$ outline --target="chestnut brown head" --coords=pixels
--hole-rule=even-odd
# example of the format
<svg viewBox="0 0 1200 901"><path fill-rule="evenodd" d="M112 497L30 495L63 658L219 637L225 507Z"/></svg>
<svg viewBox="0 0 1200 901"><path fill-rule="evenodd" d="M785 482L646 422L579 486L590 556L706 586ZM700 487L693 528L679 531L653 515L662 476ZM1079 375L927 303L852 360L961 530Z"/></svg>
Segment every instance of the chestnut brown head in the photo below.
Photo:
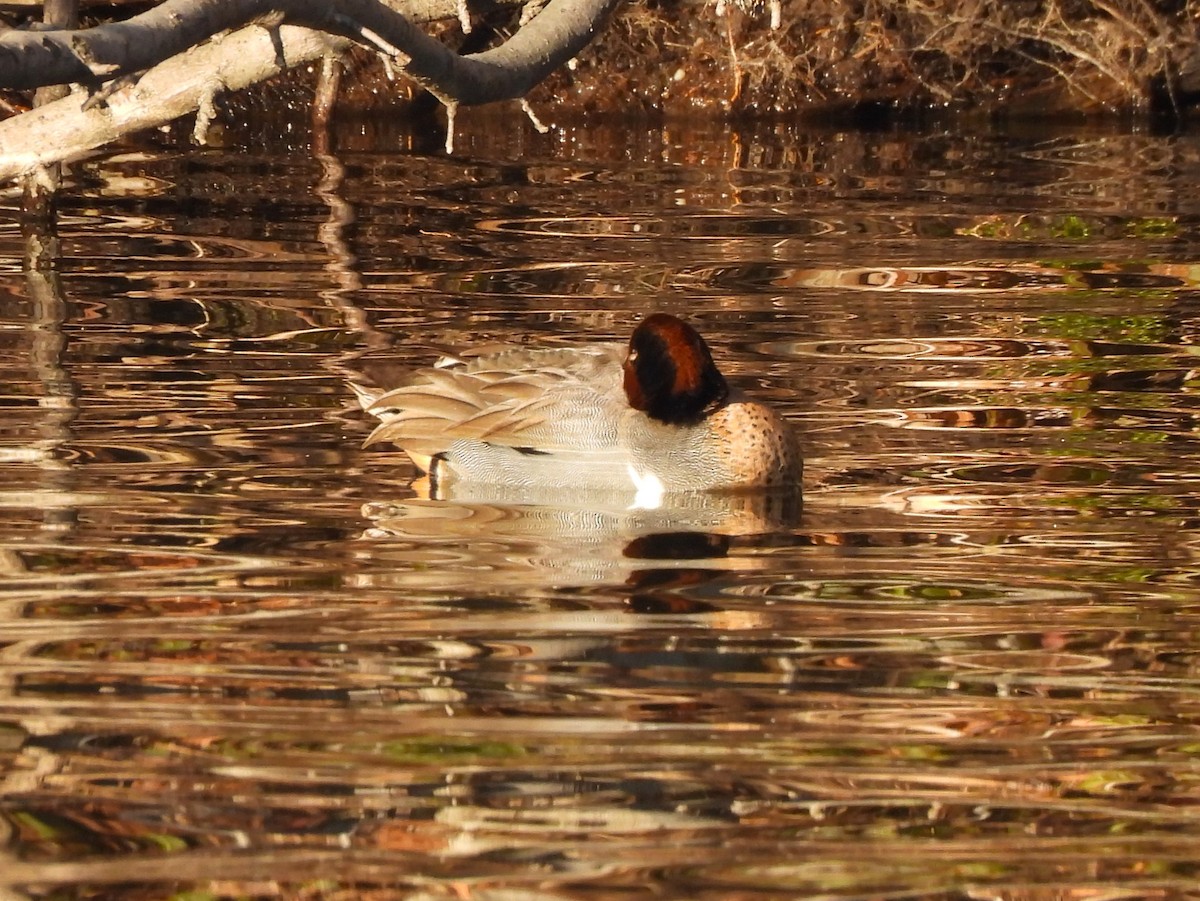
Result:
<svg viewBox="0 0 1200 901"><path fill-rule="evenodd" d="M629 405L664 423L675 425L694 423L722 404L728 396L728 385L714 363L710 350L703 339L690 325L671 315L656 312L641 322L632 335L624 368L623 386Z"/></svg>

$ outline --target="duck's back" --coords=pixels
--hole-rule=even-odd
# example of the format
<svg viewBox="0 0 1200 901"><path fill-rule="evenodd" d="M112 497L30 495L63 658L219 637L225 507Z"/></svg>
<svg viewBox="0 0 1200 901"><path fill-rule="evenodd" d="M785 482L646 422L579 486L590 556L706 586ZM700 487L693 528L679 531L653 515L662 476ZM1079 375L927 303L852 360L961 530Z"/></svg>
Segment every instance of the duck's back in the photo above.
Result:
<svg viewBox="0 0 1200 901"><path fill-rule="evenodd" d="M366 443L386 441L397 445L434 478L468 480L515 486L607 487L626 477L628 457L619 444L620 419L625 410L621 386L622 345L601 344L572 348L536 350L514 349L416 371L405 385L382 393L356 388L365 409L382 420Z"/></svg>

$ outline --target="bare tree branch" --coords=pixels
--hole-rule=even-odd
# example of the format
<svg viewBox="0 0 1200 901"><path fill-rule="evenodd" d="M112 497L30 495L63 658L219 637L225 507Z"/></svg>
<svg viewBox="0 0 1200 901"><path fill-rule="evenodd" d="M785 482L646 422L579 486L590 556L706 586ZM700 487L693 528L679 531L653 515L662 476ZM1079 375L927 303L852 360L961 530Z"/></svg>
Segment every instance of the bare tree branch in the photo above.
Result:
<svg viewBox="0 0 1200 901"><path fill-rule="evenodd" d="M66 98L0 122L0 181L57 161L78 158L129 133L155 127L197 109L216 77L230 90L237 90L279 73L273 37L264 29L252 26L175 57L149 71L133 85L111 96L105 104L81 109L86 94L80 91ZM291 66L337 50L326 35L304 28L283 26L277 34ZM342 40L341 50L350 45Z"/></svg>
<svg viewBox="0 0 1200 901"><path fill-rule="evenodd" d="M77 158L128 133L163 124L189 112L210 109L216 90L238 90L279 73L281 68L344 52L353 40L393 54L392 62L449 107L518 98L587 45L618 0L554 0L502 46L463 58L424 33L393 8L375 0L170 0L135 18L82 31L7 32L0 35L0 86L28 88L43 84L84 81L94 93L105 79L127 78L132 82L86 110L82 92L0 122L0 180L58 161ZM386 0L390 3L457 16L460 0ZM278 25L281 18L315 27ZM231 24L247 25L230 34L222 33ZM198 123L197 134L203 138L204 122Z"/></svg>
<svg viewBox="0 0 1200 901"><path fill-rule="evenodd" d="M29 243L31 247L39 243L39 238L46 239L45 244L57 248L57 237L54 233L55 213L54 199L61 181L61 166L53 165L45 167L38 167L37 171L28 173L22 184L22 209L25 219L23 225L30 232ZM72 29L77 27L79 19L78 0L45 0L43 7L43 21L46 26L57 29ZM41 107L68 96L71 90L65 84L40 87L34 95L33 107Z"/></svg>
<svg viewBox="0 0 1200 901"><path fill-rule="evenodd" d="M617 0L552 0L537 16L500 47L462 58L417 28L407 18L377 0L167 0L161 5L129 20L78 31L7 32L0 36L0 87L23 89L72 82L93 83L148 68L221 32L282 12L286 21L371 44L370 35L377 35L408 58L404 73L441 99L472 105L519 97L585 47Z"/></svg>

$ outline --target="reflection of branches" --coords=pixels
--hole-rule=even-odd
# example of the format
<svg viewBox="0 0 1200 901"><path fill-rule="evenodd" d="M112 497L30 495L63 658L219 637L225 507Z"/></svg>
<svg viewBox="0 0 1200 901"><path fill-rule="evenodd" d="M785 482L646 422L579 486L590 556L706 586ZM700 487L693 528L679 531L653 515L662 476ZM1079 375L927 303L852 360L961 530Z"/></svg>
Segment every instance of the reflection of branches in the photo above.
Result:
<svg viewBox="0 0 1200 901"><path fill-rule="evenodd" d="M355 208L340 194L345 176L345 169L333 151L330 130L332 111L340 80L341 66L336 60L328 56L324 62L313 107L313 154L322 167L322 177L314 190L329 209L329 216L318 228L318 236L331 258L324 268L336 278L337 286L321 293L322 298L341 313L345 326L363 337L367 348L387 346L390 342L387 336L372 327L361 309L348 296L362 288L361 276L357 269L358 261L346 238L346 228L356 221Z"/></svg>
<svg viewBox="0 0 1200 901"><path fill-rule="evenodd" d="M48 412L40 421L42 437L35 449L40 464L53 464L52 450L67 442L69 423L74 419L76 411L75 388L62 363L67 342L63 330L67 318L67 308L58 271L60 243L56 227L53 194L36 179L31 179L26 191L22 222L25 251L24 265L28 295L33 310L31 326L32 336L30 360L42 387L41 407Z"/></svg>
<svg viewBox="0 0 1200 901"><path fill-rule="evenodd" d="M355 267L357 261L345 238L345 228L355 221L354 209L340 194L345 176L345 169L333 153L330 129L334 104L341 78L341 64L331 56L324 59L313 107L313 154L322 167L322 177L314 190L329 209L329 218L318 227L318 236L331 258L325 269L337 277L339 285L338 294L360 289L362 285L361 278Z"/></svg>
<svg viewBox="0 0 1200 901"><path fill-rule="evenodd" d="M63 364L66 342L64 328L67 318L67 308L59 275L60 240L57 231L55 197L59 182L58 166L32 173L23 183L21 226L25 249L24 265L28 296L32 311L31 324L30 361L41 388L38 425L39 436L32 439L29 451L43 472L59 473L69 469L54 452L66 444L70 436L70 425L77 413L76 389ZM77 22L78 0L46 0L44 11L46 24L70 28ZM48 519L74 521L75 508L50 505L45 515ZM53 102L62 94L58 87L50 87L37 91L35 105ZM10 559L6 563L20 563Z"/></svg>
<svg viewBox="0 0 1200 901"><path fill-rule="evenodd" d="M63 364L63 357L67 344L63 329L67 318L67 307L58 273L53 270L29 268L26 278L28 292L33 312L32 330L31 363L44 392L39 405L47 412L42 419L42 440L37 450L43 464L54 461L50 451L64 444L69 436L69 424L76 416L76 394L75 387Z"/></svg>
<svg viewBox="0 0 1200 901"><path fill-rule="evenodd" d="M39 435L31 444L38 465L44 472L61 473L71 469L55 453L70 440L70 425L77 415L77 391L63 363L67 342L64 332L68 308L57 269L59 242L52 217L28 215L23 218L26 252L25 262L27 291L32 309L30 359L36 378L41 384ZM76 514L74 507L53 505L45 513L46 519L73 521Z"/></svg>

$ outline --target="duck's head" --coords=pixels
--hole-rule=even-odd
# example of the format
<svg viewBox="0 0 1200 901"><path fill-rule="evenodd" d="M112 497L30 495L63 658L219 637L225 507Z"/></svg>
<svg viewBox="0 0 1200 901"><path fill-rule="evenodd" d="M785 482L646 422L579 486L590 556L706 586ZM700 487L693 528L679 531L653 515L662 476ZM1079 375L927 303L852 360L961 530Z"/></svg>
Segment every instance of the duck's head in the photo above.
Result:
<svg viewBox="0 0 1200 901"><path fill-rule="evenodd" d="M630 406L665 424L682 425L697 422L724 402L729 391L726 381L715 365L710 351L704 340L690 325L669 314L656 313L643 320L633 332L624 366L623 388Z"/></svg>

